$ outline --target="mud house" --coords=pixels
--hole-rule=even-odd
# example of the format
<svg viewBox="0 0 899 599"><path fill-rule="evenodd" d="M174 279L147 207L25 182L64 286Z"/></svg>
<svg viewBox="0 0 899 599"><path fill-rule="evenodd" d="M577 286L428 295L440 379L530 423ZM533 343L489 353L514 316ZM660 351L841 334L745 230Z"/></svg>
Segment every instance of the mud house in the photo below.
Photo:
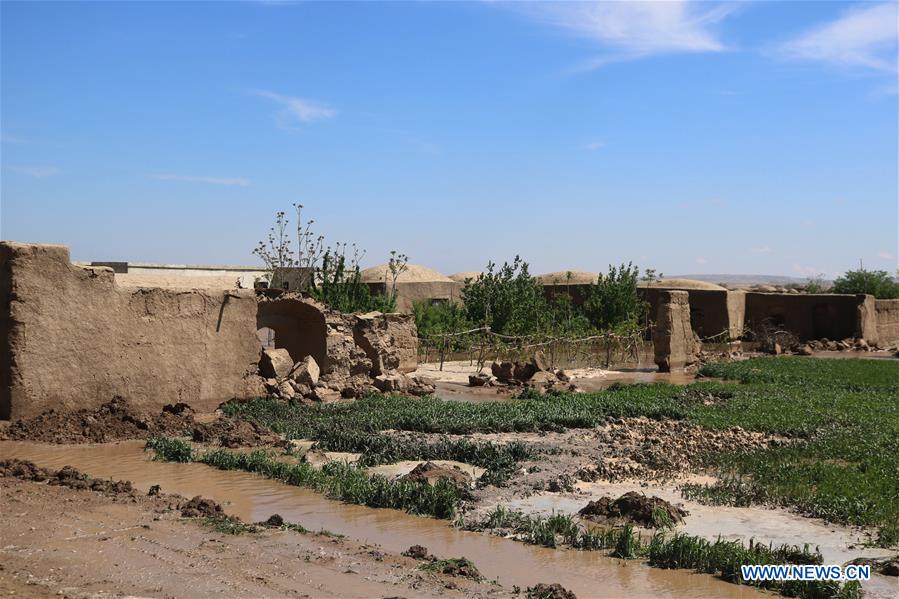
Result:
<svg viewBox="0 0 899 599"><path fill-rule="evenodd" d="M120 395L144 410L158 410L168 403L185 402L200 411L211 411L225 401L266 395L265 381L258 375L262 347L257 332L264 328L273 332L273 344L298 360L310 355L321 369L321 379L310 392L317 397L348 396L377 389L378 377L391 377L390 384L407 384L400 375L417 367L417 337L412 316L379 314L351 315L336 313L308 299L288 295L274 299L258 298L254 291L237 288L237 279L205 277L202 286L194 284L199 277L164 276L165 287L140 286L108 266L72 264L66 246L30 244L0 241L0 419L15 419L35 415L53 408L91 408Z"/></svg>
<svg viewBox="0 0 899 599"><path fill-rule="evenodd" d="M656 314L660 292L674 290L686 291L688 295L691 320L695 332L703 339L719 339L723 341L740 338L743 334L745 297L743 291L729 291L723 287L708 282L685 279L664 279L656 281L640 283L639 293L650 305L650 314Z"/></svg>
<svg viewBox="0 0 899 599"><path fill-rule="evenodd" d="M573 305L578 306L582 305L587 297L590 286L597 282L599 274L594 272L574 271L558 271L539 275L534 278L543 286L545 295L550 301L563 297L568 297Z"/></svg>
<svg viewBox="0 0 899 599"><path fill-rule="evenodd" d="M408 313L412 311L415 302L422 301L440 302L451 301L458 301L463 284L427 267L408 263L405 268L396 279L397 311ZM362 270L362 279L369 287L373 293L387 293L391 291L393 284L393 276L387 263Z"/></svg>
<svg viewBox="0 0 899 599"><path fill-rule="evenodd" d="M877 301L872 296L860 295L772 293L747 292L745 298L745 317L748 328L756 333L766 329L777 329L786 331L794 335L801 341L826 338L832 340L851 338L862 338L871 343L879 342L880 326L878 322ZM885 323L883 328L888 338L891 334L893 314L887 304L881 304Z"/></svg>

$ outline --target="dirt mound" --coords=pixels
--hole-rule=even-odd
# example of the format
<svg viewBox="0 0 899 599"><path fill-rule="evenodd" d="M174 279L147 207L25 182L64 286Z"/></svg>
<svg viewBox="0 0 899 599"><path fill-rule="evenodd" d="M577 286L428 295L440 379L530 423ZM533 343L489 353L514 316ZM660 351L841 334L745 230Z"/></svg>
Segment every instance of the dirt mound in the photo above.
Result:
<svg viewBox="0 0 899 599"><path fill-rule="evenodd" d="M437 558L429 553L426 547L419 545L412 545L407 550L402 553L402 555L419 560L424 560L435 561Z"/></svg>
<svg viewBox="0 0 899 599"><path fill-rule="evenodd" d="M284 525L283 517L278 514L272 514L267 520L262 523L263 526L270 527L280 527Z"/></svg>
<svg viewBox="0 0 899 599"><path fill-rule="evenodd" d="M12 459L0 461L0 476L14 477L26 480L41 482L45 481L49 484L84 490L92 490L110 496L126 494L131 496L133 488L129 481L115 481L103 479L93 479L70 466L66 466L56 472L39 467L29 461Z"/></svg>
<svg viewBox="0 0 899 599"><path fill-rule="evenodd" d="M615 500L605 497L590 502L578 512L580 516L592 521L607 523L616 523L631 522L647 528L655 528L669 526L683 521L683 516L687 515L686 511L673 505L666 501L654 496L650 497L633 491L624 494Z"/></svg>
<svg viewBox="0 0 899 599"><path fill-rule="evenodd" d="M417 466L400 480L405 480L433 484L440 480L448 480L460 486L469 487L471 483L471 476L462 470L458 466L448 467L439 465L429 461L417 465Z"/></svg>
<svg viewBox="0 0 899 599"><path fill-rule="evenodd" d="M249 421L226 419L220 419L207 424L201 424L194 427L191 434L194 442L210 444L217 444L223 447L234 448L263 445L275 445L283 442L280 437L268 429Z"/></svg>
<svg viewBox="0 0 899 599"><path fill-rule="evenodd" d="M181 516L187 518L205 517L210 518L221 519L225 518L224 510L220 504L210 499L199 496L195 496L181 506Z"/></svg>
<svg viewBox="0 0 899 599"><path fill-rule="evenodd" d="M567 590L558 583L547 584L543 583L539 583L533 587L529 587L526 592L527 599L577 599L575 594L571 591Z"/></svg>
<svg viewBox="0 0 899 599"><path fill-rule="evenodd" d="M25 440L62 444L99 443L157 436L177 436L189 431L194 423L192 410L183 403L165 407L159 415L148 416L133 409L125 399L117 397L95 409L86 409L71 411L53 409L35 417L14 422L1 433L4 439Z"/></svg>
<svg viewBox="0 0 899 599"><path fill-rule="evenodd" d="M464 557L435 561L425 567L428 570L451 576L467 578L472 580L479 581L483 578L476 566L471 561Z"/></svg>

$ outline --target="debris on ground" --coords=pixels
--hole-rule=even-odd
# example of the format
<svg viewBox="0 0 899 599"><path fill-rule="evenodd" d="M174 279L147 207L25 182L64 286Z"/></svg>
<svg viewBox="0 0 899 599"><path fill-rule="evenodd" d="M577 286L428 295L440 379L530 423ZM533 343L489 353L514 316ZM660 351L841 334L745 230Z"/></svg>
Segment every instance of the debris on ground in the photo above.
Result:
<svg viewBox="0 0 899 599"><path fill-rule="evenodd" d="M470 475L457 466L443 466L430 461L419 464L411 471L400 479L405 480L431 484L435 484L440 480L447 480L460 486L465 487L470 487L472 479Z"/></svg>
<svg viewBox="0 0 899 599"><path fill-rule="evenodd" d="M222 506L213 500L199 496L195 496L181 506L181 516L187 518L212 518L219 519L225 516Z"/></svg>
<svg viewBox="0 0 899 599"><path fill-rule="evenodd" d="M441 560L438 560L422 566L422 569L456 577L468 578L472 580L479 581L484 579L475 565L471 561L464 557Z"/></svg>
<svg viewBox="0 0 899 599"><path fill-rule="evenodd" d="M158 436L177 436L187 433L194 425L193 411L183 403L164 407L161 413L155 416L150 416L134 409L126 399L116 397L97 408L74 410L52 409L37 416L16 421L2 431L3 438L13 440L26 440L62 444L101 443Z"/></svg>
<svg viewBox="0 0 899 599"><path fill-rule="evenodd" d="M402 553L402 555L418 560L436 561L438 559L429 553L427 548L421 545L412 545L407 550Z"/></svg>
<svg viewBox="0 0 899 599"><path fill-rule="evenodd" d="M614 500L608 497L604 497L590 502L577 513L582 517L593 522L616 524L629 523L637 524L646 528L666 528L682 522L684 517L688 512L658 497L645 495L632 491L622 495Z"/></svg>
<svg viewBox="0 0 899 599"><path fill-rule="evenodd" d="M268 429L251 421L223 418L212 422L195 426L191 433L193 442L217 445L228 448L234 448L254 446L283 445L283 441L280 436Z"/></svg>
<svg viewBox="0 0 899 599"><path fill-rule="evenodd" d="M567 590L558 583L544 584L546 583L538 583L536 586L527 588L526 593L527 599L577 599L576 595L571 591Z"/></svg>

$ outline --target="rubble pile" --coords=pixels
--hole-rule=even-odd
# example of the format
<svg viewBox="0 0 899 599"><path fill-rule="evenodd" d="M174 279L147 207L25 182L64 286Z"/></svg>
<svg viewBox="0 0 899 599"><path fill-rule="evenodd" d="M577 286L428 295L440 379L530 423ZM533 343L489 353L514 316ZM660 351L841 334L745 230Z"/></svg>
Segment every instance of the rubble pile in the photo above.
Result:
<svg viewBox="0 0 899 599"><path fill-rule="evenodd" d="M429 395L435 391L435 382L425 376L409 374L417 368L417 332L413 316L404 314L387 314L376 312L361 314L342 314L306 298L290 298L316 310L325 324L325 350L324 363L320 363L313 355L293 356L287 348L264 349L259 362L259 371L266 394L277 398L328 403L378 393L399 393L417 396Z"/></svg>
<svg viewBox="0 0 899 599"><path fill-rule="evenodd" d="M494 361L491 365L490 373L482 372L469 376L469 386L478 387L482 386L489 387L500 385L513 386L523 386L537 392L543 392L557 390L562 386L570 383L570 378L563 370L551 368L545 355L542 351L538 351L528 360L523 362L517 361ZM577 391L575 385L568 385L566 390Z"/></svg>
<svg viewBox="0 0 899 599"><path fill-rule="evenodd" d="M818 351L876 351L880 349L876 344L869 344L864 338L848 338L838 341L829 340L826 337L819 340L811 340L796 347L793 351L798 355L802 355L809 356Z"/></svg>

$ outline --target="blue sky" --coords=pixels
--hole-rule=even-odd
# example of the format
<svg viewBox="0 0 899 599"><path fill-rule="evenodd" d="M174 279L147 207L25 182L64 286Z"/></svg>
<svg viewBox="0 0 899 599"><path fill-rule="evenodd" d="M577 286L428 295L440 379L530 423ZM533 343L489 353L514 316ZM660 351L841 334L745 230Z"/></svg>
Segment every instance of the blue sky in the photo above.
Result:
<svg viewBox="0 0 899 599"><path fill-rule="evenodd" d="M420 3L157 2L2 3L2 148L0 234L4 239L68 244L74 259L201 263L255 263L251 250L265 233L275 211L301 201L329 241L354 241L367 250L367 264L382 262L392 248L408 254L412 260L451 274L522 254L534 271L602 269L627 260L668 273L752 273L831 276L858 265L894 270L897 256L897 2L673 2L541 3L486 2Z"/></svg>

